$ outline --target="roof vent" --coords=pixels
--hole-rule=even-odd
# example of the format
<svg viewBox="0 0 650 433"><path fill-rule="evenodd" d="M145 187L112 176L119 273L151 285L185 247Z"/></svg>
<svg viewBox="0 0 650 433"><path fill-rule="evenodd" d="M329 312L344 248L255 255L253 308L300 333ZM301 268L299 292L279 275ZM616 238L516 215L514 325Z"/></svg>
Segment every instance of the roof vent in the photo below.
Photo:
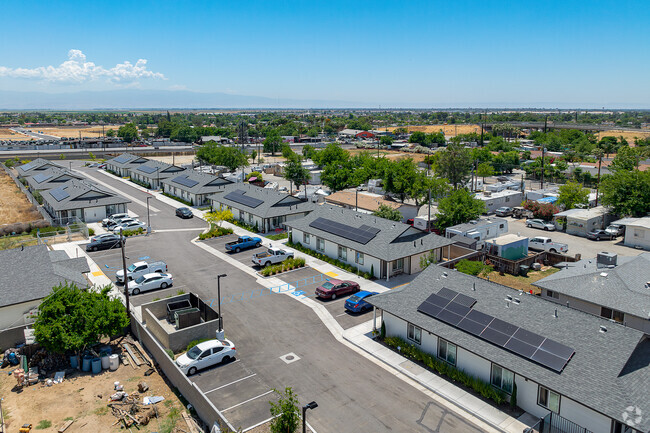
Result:
<svg viewBox="0 0 650 433"><path fill-rule="evenodd" d="M601 325L600 326L599 332L601 333L605 333L607 332L607 328L605 326Z"/></svg>
<svg viewBox="0 0 650 433"><path fill-rule="evenodd" d="M506 308L509 308L510 304L510 302L508 301L506 301Z"/></svg>
<svg viewBox="0 0 650 433"><path fill-rule="evenodd" d="M600 275L602 277L606 277L609 275L605 272L601 272Z"/></svg>
<svg viewBox="0 0 650 433"><path fill-rule="evenodd" d="M442 277L445 278L448 276L447 272L443 272Z"/></svg>
<svg viewBox="0 0 650 433"><path fill-rule="evenodd" d="M508 301L512 301L512 299L513 299L511 295L507 295L507 297L506 297Z"/></svg>
<svg viewBox="0 0 650 433"><path fill-rule="evenodd" d="M645 283L645 287L646 289L650 289L650 281L649 281Z"/></svg>
<svg viewBox="0 0 650 433"><path fill-rule="evenodd" d="M554 311L554 318L558 318L558 312L557 307Z"/></svg>
<svg viewBox="0 0 650 433"><path fill-rule="evenodd" d="M474 291L476 291L476 284L477 283L473 282L472 289Z"/></svg>
<svg viewBox="0 0 650 433"><path fill-rule="evenodd" d="M520 304L521 301L519 299L515 298L513 301L514 304Z"/></svg>

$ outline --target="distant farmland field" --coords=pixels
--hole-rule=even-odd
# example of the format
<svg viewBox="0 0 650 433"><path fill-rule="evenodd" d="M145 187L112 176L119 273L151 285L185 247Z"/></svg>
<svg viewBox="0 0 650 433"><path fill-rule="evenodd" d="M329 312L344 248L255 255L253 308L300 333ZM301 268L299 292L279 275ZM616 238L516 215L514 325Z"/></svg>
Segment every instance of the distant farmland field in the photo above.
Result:
<svg viewBox="0 0 650 433"><path fill-rule="evenodd" d="M439 125L412 125L408 127L409 132L420 131L427 133L433 133L443 131L446 137L451 137L455 136L458 134L465 134L474 132L480 134L480 125L471 124L467 125L445 125L441 124ZM387 130L392 131L399 127L388 127ZM382 130L385 128L380 128L378 129Z"/></svg>

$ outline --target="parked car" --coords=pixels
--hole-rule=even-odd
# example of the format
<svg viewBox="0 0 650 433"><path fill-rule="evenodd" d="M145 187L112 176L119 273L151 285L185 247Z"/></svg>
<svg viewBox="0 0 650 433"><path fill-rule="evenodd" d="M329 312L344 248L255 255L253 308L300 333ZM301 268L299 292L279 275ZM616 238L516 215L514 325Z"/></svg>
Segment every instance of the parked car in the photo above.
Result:
<svg viewBox="0 0 650 433"><path fill-rule="evenodd" d="M184 219L193 218L193 214L191 210L189 208L185 207L179 207L181 208L177 208L175 212L176 216L177 216Z"/></svg>
<svg viewBox="0 0 650 433"><path fill-rule="evenodd" d="M119 233L123 231L124 230L138 230L139 228L146 229L147 227L146 223L136 220L132 221L130 221L119 225L111 229L115 233Z"/></svg>
<svg viewBox="0 0 650 433"><path fill-rule="evenodd" d="M177 358L176 363L180 370L188 376L195 374L199 370L204 369L218 364L228 362L236 357L236 349L232 341L228 340L219 340L215 339L202 342L192 348L188 351Z"/></svg>
<svg viewBox="0 0 650 433"><path fill-rule="evenodd" d="M623 225L615 224L611 224L604 230L607 232L611 234L615 237L619 236L623 236L625 233L625 226Z"/></svg>
<svg viewBox="0 0 650 433"><path fill-rule="evenodd" d="M513 215L513 209L510 207L504 207L497 208L495 212L496 216L500 217L511 216Z"/></svg>
<svg viewBox="0 0 650 433"><path fill-rule="evenodd" d="M167 264L163 261L157 261L149 263L145 261L141 261L132 264L127 267L127 277L130 281L138 278L143 275L147 274L156 273L165 273L168 269ZM123 277L124 273L123 270L118 270L116 273L116 278L117 282L122 283L124 279Z"/></svg>
<svg viewBox="0 0 650 433"><path fill-rule="evenodd" d="M372 305L366 302L366 299L378 293L377 292L361 291L352 296L346 300L345 304L345 308L350 311L355 313L360 312L367 310L372 309Z"/></svg>
<svg viewBox="0 0 650 433"><path fill-rule="evenodd" d="M104 238L108 238L115 237L116 235L112 233L103 233L105 234L100 234L92 237L91 240L92 241L96 241Z"/></svg>
<svg viewBox="0 0 650 433"><path fill-rule="evenodd" d="M118 235L112 234L109 238L109 235L95 241L91 241L90 243L86 245L86 251L93 251L104 250L119 247L121 247L125 241L124 237Z"/></svg>
<svg viewBox="0 0 650 433"><path fill-rule="evenodd" d="M540 219L530 219L526 221L526 226L529 227L546 230L547 231L553 231L556 229L554 224L547 222L544 221Z"/></svg>
<svg viewBox="0 0 650 433"><path fill-rule="evenodd" d="M262 242L261 238L257 237L244 236L240 236L236 241L229 242L225 244L225 249L228 251L234 251L236 254L242 250L261 246Z"/></svg>
<svg viewBox="0 0 650 433"><path fill-rule="evenodd" d="M280 263L285 260L289 258L293 258L294 256L293 252L289 252L278 248L271 247L265 252L255 254L252 259L253 263L256 265L265 267L274 264Z"/></svg>
<svg viewBox="0 0 650 433"><path fill-rule="evenodd" d="M109 216L109 217L102 220L102 226L107 226L110 220L111 221L112 221L128 217L129 216L128 213L119 213L117 214L113 214Z"/></svg>
<svg viewBox="0 0 650 433"><path fill-rule="evenodd" d="M559 252L566 253L568 252L568 245L563 243L553 242L550 238L546 237L536 237L529 240L529 249L534 250L543 251L547 251L553 253Z"/></svg>
<svg viewBox="0 0 650 433"><path fill-rule="evenodd" d="M136 219L127 216L122 218L114 219L109 220L106 226L107 229L110 230L122 224L133 221L136 221Z"/></svg>
<svg viewBox="0 0 650 433"><path fill-rule="evenodd" d="M607 239L610 240L615 239L616 236L602 229L596 229L589 232L588 231L587 238L589 239L599 241L603 239Z"/></svg>
<svg viewBox="0 0 650 433"><path fill-rule="evenodd" d="M532 218L533 216L533 212L522 207L514 207L513 210L513 215L511 215L515 218Z"/></svg>
<svg viewBox="0 0 650 433"><path fill-rule="evenodd" d="M340 296L358 292L360 288L358 283L352 281L344 280L331 279L315 289L316 296L323 299L329 299L333 300Z"/></svg>
<svg viewBox="0 0 650 433"><path fill-rule="evenodd" d="M141 276L128 284L129 294L136 295L142 292L157 289L164 289L173 285L173 279L171 274L167 273L150 273Z"/></svg>

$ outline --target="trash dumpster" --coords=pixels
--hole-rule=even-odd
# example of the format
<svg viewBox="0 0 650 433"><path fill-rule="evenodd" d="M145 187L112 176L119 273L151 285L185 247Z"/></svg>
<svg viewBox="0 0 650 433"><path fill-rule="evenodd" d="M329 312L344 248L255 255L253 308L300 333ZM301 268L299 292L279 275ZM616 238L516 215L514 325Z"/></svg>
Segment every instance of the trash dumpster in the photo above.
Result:
<svg viewBox="0 0 650 433"><path fill-rule="evenodd" d="M519 274L524 277L527 277L528 272L530 268L529 266L524 265L520 265L519 270Z"/></svg>

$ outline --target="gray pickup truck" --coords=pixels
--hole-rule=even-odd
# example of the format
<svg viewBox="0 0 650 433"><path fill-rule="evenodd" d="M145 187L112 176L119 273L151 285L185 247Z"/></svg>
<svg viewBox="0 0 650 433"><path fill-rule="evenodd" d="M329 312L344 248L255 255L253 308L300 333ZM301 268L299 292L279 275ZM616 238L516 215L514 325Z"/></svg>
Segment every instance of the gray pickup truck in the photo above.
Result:
<svg viewBox="0 0 650 433"><path fill-rule="evenodd" d="M265 267L274 264L280 263L289 258L293 258L294 254L290 252L277 248L270 247L266 252L254 254L252 260L255 265Z"/></svg>

